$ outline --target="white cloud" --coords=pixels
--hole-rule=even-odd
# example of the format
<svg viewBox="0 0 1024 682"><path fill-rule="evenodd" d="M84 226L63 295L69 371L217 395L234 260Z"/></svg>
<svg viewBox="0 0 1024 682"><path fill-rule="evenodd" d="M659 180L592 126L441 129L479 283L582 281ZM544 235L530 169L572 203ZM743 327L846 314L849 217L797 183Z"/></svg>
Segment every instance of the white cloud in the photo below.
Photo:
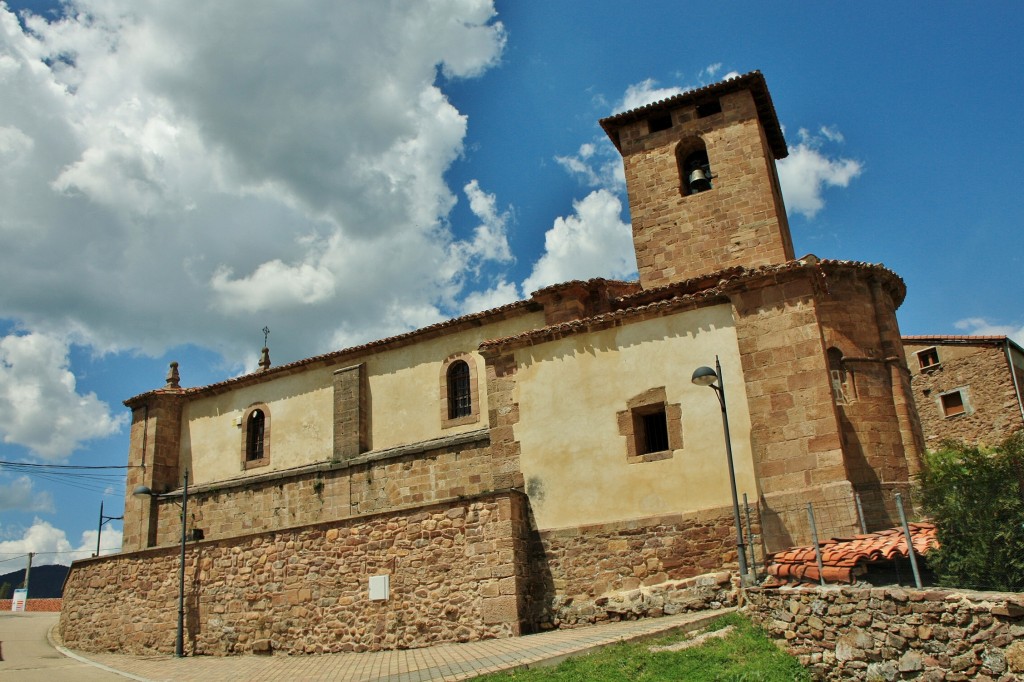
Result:
<svg viewBox="0 0 1024 682"><path fill-rule="evenodd" d="M607 138L603 138L594 143L583 143L575 155L556 156L554 160L571 175L575 177L588 187L601 187L617 192L625 190L625 176L621 156Z"/></svg>
<svg viewBox="0 0 1024 682"><path fill-rule="evenodd" d="M586 279L594 277L630 278L635 276L636 268L633 252L631 226L621 220L622 204L617 196L605 189L593 191L581 201L574 202L574 215L556 218L553 227L545 234L545 252L535 265L530 275L523 283L522 290L526 294L549 285L574 279Z"/></svg>
<svg viewBox="0 0 1024 682"><path fill-rule="evenodd" d="M864 170L861 162L847 158L836 158L822 151L822 146L827 142L837 143L842 141L842 136L837 130L822 127L816 135L804 129L798 131L799 141L795 146L789 146L789 156L777 162L779 177L788 212L798 212L810 220L826 205L823 194L826 187L845 187Z"/></svg>
<svg viewBox="0 0 1024 682"><path fill-rule="evenodd" d="M1007 336L1019 345L1024 345L1024 326L1011 324L998 324L992 323L986 319L974 317L975 318L966 318L955 322L955 328L964 332L969 335L976 335Z"/></svg>
<svg viewBox="0 0 1024 682"><path fill-rule="evenodd" d="M494 308L520 300L522 296L514 283L510 283L502 279L492 287L483 291L473 292L464 297L462 303L462 314L469 314Z"/></svg>
<svg viewBox="0 0 1024 682"><path fill-rule="evenodd" d="M0 338L0 429L4 442L24 445L41 457L52 460L64 458L87 440L106 437L118 432L126 422L127 415L112 416L109 407L93 393L79 394L76 389L76 379L69 370L68 345L63 339L36 333L14 334Z"/></svg>
<svg viewBox="0 0 1024 682"><path fill-rule="evenodd" d="M0 230L0 314L29 330L68 335L103 350L137 349L155 355L174 345L193 342L239 361L251 348L254 328L301 329L303 333L277 334L273 354L279 363L329 350L338 338L357 342L406 330L447 314L481 262L511 259L504 233L508 213L494 210L479 187L465 191L482 224L464 239L452 234L447 217L457 199L443 176L461 152L468 120L446 99L438 78L473 78L498 63L507 37L490 0L450 0L411 4L397 0L368 3L309 2L299 11L290 6L226 0L182 8L156 0L74 0L59 23L30 17L28 30L0 3L0 140Z"/></svg>
<svg viewBox="0 0 1024 682"><path fill-rule="evenodd" d="M74 547L68 539L64 530L57 528L45 521L36 518L31 526L24 530L20 538L0 542L0 556L35 553L34 563L38 565L58 564L68 565L74 560L93 556L96 552L97 530L83 531L78 545ZM100 554L105 555L119 551L122 543L122 529L108 525L103 528L101 539Z"/></svg>
<svg viewBox="0 0 1024 682"><path fill-rule="evenodd" d="M482 222L474 229L471 241L459 242L453 245L453 251L459 252L467 261L464 266L480 260L486 260L505 263L514 260L507 240L507 224L510 216L507 211L498 213L495 195L483 191L479 186L478 180L474 179L463 188L469 202L471 212Z"/></svg>
<svg viewBox="0 0 1024 682"><path fill-rule="evenodd" d="M615 112L629 111L652 103L673 97L684 92L702 87L711 83L730 79L741 75L736 71L730 71L721 76L716 76L724 64L720 62L710 64L699 71L697 75L697 82L680 86L658 87L658 83L655 79L651 78L629 85L621 99L614 108Z"/></svg>
<svg viewBox="0 0 1024 682"><path fill-rule="evenodd" d="M30 513L37 512L46 512L51 513L55 511L52 495L47 491L34 491L33 481L27 476L20 476L7 483L0 482L0 511L10 510Z"/></svg>
<svg viewBox="0 0 1024 682"><path fill-rule="evenodd" d="M620 103L615 107L615 111L628 111L665 99L669 98L684 92L683 88L672 86L664 88L656 87L657 83L652 77L628 86Z"/></svg>

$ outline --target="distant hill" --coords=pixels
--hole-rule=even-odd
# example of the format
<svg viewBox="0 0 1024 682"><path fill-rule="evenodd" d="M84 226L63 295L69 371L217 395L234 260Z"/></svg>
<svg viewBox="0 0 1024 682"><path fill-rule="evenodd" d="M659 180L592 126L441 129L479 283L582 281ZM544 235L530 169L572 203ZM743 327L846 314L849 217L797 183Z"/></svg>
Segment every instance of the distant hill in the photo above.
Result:
<svg viewBox="0 0 1024 682"><path fill-rule="evenodd" d="M33 566L31 570L29 590L29 598L58 598L62 596L63 583L69 570L69 566L57 565L43 565L41 566ZM12 591L20 586L24 579L25 569L20 570L0 575L0 586L4 583L10 583Z"/></svg>

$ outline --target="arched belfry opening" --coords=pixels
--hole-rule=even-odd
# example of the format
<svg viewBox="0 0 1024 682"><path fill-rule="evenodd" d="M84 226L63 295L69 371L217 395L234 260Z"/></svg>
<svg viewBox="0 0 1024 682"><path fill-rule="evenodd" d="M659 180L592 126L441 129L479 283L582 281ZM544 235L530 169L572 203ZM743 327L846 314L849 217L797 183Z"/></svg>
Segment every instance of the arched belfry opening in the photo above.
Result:
<svg viewBox="0 0 1024 682"><path fill-rule="evenodd" d="M795 258L775 163L789 153L763 76L756 71L602 119L601 125L623 157L640 286L649 289L705 276L734 267L754 268L784 263Z"/></svg>
<svg viewBox="0 0 1024 682"><path fill-rule="evenodd" d="M677 146L676 155L680 179L680 191L683 196L688 196L707 191L713 188L713 175L706 147L704 141L698 137L694 139L683 141Z"/></svg>

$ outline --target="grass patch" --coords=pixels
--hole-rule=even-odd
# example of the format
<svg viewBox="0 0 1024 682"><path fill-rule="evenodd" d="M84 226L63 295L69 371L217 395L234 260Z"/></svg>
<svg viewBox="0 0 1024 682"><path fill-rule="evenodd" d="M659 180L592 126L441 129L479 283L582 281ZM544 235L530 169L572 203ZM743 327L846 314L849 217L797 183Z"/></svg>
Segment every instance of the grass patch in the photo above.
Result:
<svg viewBox="0 0 1024 682"><path fill-rule="evenodd" d="M651 653L649 647L655 645L668 645L688 638L680 633L640 642L618 644L605 647L590 655L571 658L552 668L538 668L493 674L475 678L475 682L537 682L548 681L571 682L768 682L811 681L811 676L793 657L778 649L766 635L742 615L733 613L714 621L706 630L712 631L732 625L736 628L726 637L710 639L703 645L680 651Z"/></svg>

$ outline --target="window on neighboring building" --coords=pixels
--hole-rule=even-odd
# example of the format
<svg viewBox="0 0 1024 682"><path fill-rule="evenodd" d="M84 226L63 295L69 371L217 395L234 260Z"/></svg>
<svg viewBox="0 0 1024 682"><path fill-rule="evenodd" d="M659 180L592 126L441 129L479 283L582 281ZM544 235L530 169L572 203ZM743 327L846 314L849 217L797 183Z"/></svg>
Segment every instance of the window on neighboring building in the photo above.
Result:
<svg viewBox="0 0 1024 682"><path fill-rule="evenodd" d="M939 358L936 347L932 347L916 352L921 370L928 369L939 365Z"/></svg>
<svg viewBox="0 0 1024 682"><path fill-rule="evenodd" d="M470 354L457 354L448 358L442 368L441 381L441 419L443 428L478 422L480 411L475 364L475 359Z"/></svg>
<svg viewBox="0 0 1024 682"><path fill-rule="evenodd" d="M269 463L269 453L270 421L269 412L266 405L253 405L247 409L243 417L242 451L243 467L247 469L265 465Z"/></svg>
<svg viewBox="0 0 1024 682"><path fill-rule="evenodd" d="M959 390L940 395L940 400L945 418L967 413L967 406L965 402L963 392Z"/></svg>

